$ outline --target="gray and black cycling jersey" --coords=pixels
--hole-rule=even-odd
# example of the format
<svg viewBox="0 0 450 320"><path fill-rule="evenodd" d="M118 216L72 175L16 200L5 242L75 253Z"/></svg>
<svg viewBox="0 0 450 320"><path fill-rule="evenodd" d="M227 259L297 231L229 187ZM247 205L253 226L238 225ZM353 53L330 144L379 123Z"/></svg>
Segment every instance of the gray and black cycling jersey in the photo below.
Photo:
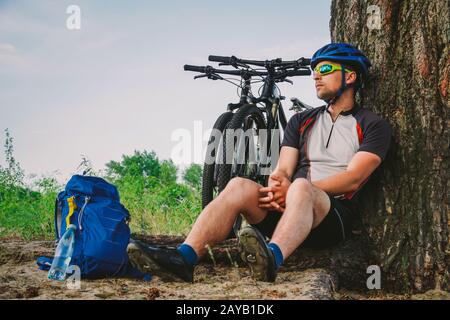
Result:
<svg viewBox="0 0 450 320"><path fill-rule="evenodd" d="M351 110L340 113L333 123L328 105L319 107L296 114L290 119L284 133L282 145L296 148L300 151L298 165L292 180L301 177L314 182L342 172L346 170L349 163L357 152L362 151L374 153L384 160L390 145L391 129L387 121L374 113L356 104ZM334 196L338 198L352 199L367 181L367 178L355 192Z"/></svg>

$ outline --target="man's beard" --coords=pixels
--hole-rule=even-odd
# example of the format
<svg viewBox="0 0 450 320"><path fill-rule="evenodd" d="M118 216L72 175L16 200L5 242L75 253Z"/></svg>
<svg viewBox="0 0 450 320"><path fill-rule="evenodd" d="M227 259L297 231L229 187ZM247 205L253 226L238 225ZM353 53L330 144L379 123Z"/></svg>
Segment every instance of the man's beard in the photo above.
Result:
<svg viewBox="0 0 450 320"><path fill-rule="evenodd" d="M333 92L329 90L325 90L323 89L319 92L317 92L317 97L320 99L324 100L328 100L334 98L337 94L337 92Z"/></svg>

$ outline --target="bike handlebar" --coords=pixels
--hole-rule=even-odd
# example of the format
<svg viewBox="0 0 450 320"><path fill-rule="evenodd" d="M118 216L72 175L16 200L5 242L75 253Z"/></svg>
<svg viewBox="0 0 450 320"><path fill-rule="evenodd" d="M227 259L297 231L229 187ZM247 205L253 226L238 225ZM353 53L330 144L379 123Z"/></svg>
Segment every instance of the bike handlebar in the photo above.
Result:
<svg viewBox="0 0 450 320"><path fill-rule="evenodd" d="M247 64L265 67L269 66L278 67L284 66L301 67L309 66L312 59L304 58L300 58L294 61L284 61L280 58L275 59L271 60L260 61L256 60L250 60L240 59L234 56L228 57L224 56L220 56L210 55L207 60L214 62L218 62L230 65Z"/></svg>
<svg viewBox="0 0 450 320"><path fill-rule="evenodd" d="M210 66L204 66L184 65L184 71L191 71L208 74L223 74L234 75L243 77L244 75L255 76L268 76L269 74L268 72L264 72L251 70L226 70L216 69ZM306 76L311 74L311 71L308 69L300 69L298 70L281 70L275 73L273 77L280 78L296 76Z"/></svg>
<svg viewBox="0 0 450 320"><path fill-rule="evenodd" d="M246 74L253 76L267 76L269 72L264 72L249 70L226 70L216 69L210 66L202 66L184 65L184 70L187 71L191 71L203 73L208 74L216 73L217 74L226 74L231 75L242 76Z"/></svg>
<svg viewBox="0 0 450 320"><path fill-rule="evenodd" d="M301 69L299 70L292 70L286 71L285 75L288 77L294 76L298 76L309 75L311 74L311 70Z"/></svg>
<svg viewBox="0 0 450 320"><path fill-rule="evenodd" d="M209 61L230 64L231 58L232 57L221 56L209 55L208 58Z"/></svg>
<svg viewBox="0 0 450 320"><path fill-rule="evenodd" d="M206 73L206 67L200 66L188 65L184 65L184 70L187 71L191 71L203 73Z"/></svg>

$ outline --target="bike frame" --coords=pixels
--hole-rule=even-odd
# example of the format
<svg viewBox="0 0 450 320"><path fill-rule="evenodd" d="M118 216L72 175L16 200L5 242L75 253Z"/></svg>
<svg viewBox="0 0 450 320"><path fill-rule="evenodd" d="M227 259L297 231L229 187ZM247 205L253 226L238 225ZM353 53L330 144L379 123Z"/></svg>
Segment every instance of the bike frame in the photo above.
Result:
<svg viewBox="0 0 450 320"><path fill-rule="evenodd" d="M244 73L242 76L244 83L241 93L239 103L230 103L227 110L232 111L241 107L242 106L251 102L256 104L266 116L267 126L267 138L266 142L268 147L267 156L270 158L272 154L270 146L272 146L272 130L280 129L280 124L284 132L287 124L287 121L281 101L284 98L279 95L279 91L276 85L276 82L274 77L275 71L272 67L268 69L268 74L264 79L261 96L257 98L250 97L249 95L251 88L251 84L252 76ZM264 107L258 106L258 103L263 103ZM259 173L258 176L266 176ZM258 167L262 167L262 163ZM282 141L278 141L279 144Z"/></svg>
<svg viewBox="0 0 450 320"><path fill-rule="evenodd" d="M278 128L278 124L277 117L284 131L287 124L287 120L281 103L282 97L279 96L275 80L272 75L273 69L271 73L269 70L269 75L265 78L263 87L261 97L254 99L258 103L260 102L265 104L265 108L261 108L267 115L268 128L274 129ZM252 77L245 73L242 78L244 79L244 85L241 92L240 101L237 103L229 103L227 110L230 111L237 109L243 105L248 103L253 102L249 96L251 88L251 81Z"/></svg>

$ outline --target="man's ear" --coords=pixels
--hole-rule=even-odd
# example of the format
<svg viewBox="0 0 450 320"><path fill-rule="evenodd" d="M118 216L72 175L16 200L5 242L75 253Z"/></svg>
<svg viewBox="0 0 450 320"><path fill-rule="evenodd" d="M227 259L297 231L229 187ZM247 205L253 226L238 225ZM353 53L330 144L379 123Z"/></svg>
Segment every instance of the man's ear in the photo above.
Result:
<svg viewBox="0 0 450 320"><path fill-rule="evenodd" d="M346 77L346 83L347 85L351 84L355 84L357 79L357 75L355 71L351 71L353 72L349 72L345 73Z"/></svg>

